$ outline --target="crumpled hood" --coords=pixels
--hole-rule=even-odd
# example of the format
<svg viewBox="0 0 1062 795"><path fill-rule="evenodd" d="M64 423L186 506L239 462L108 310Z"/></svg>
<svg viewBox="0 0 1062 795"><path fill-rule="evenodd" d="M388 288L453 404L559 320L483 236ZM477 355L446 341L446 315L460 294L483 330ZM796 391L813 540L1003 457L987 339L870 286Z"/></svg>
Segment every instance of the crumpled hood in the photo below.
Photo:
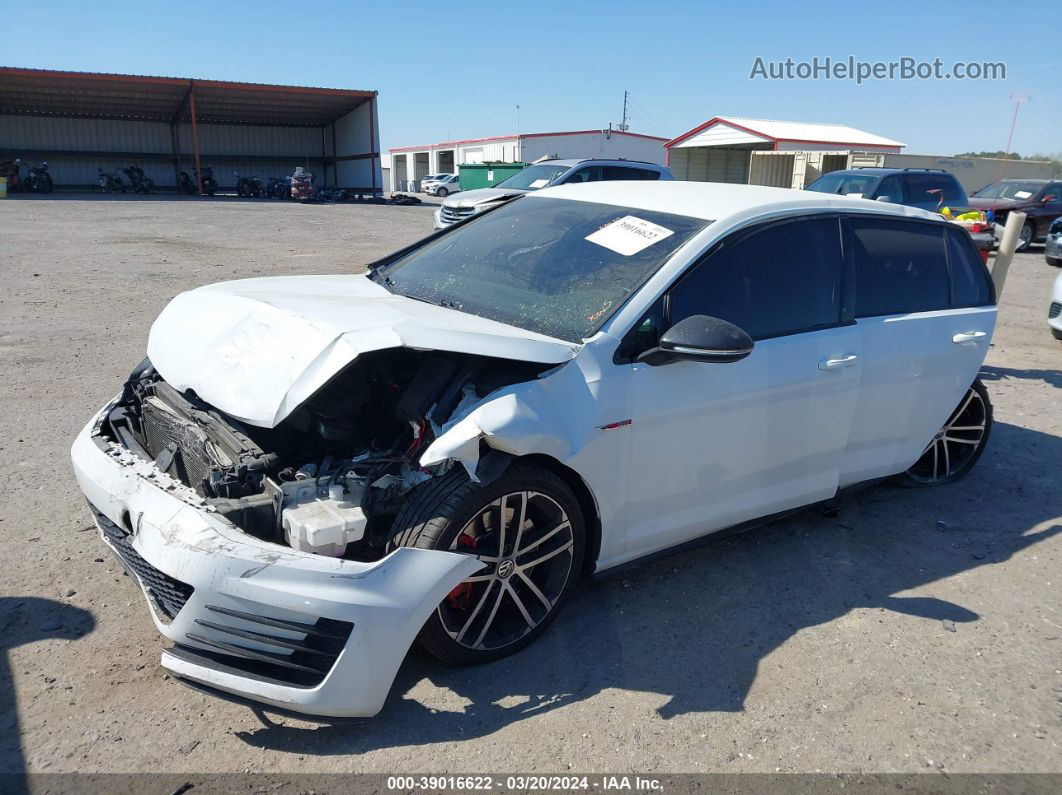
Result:
<svg viewBox="0 0 1062 795"><path fill-rule="evenodd" d="M149 334L148 356L159 373L177 390L193 389L199 397L226 413L255 426L274 427L363 352L399 347L457 352L558 365L572 358L581 346L476 316L396 295L362 275L347 276L299 276L249 279L209 285L177 295L156 319Z"/></svg>
<svg viewBox="0 0 1062 795"><path fill-rule="evenodd" d="M512 189L485 188L462 192L444 202L445 206L472 207L481 204L497 201L531 192L523 189Z"/></svg>

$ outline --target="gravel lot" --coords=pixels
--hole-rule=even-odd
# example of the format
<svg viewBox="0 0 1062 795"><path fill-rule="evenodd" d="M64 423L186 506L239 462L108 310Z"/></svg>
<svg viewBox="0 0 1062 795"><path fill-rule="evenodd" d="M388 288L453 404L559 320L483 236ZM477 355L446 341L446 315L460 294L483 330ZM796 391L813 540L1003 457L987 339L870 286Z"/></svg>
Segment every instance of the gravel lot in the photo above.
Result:
<svg viewBox="0 0 1062 795"><path fill-rule="evenodd" d="M0 527L6 546L0 596L0 710L0 771L229 772L249 771L490 772L911 771L1062 771L1062 489L1062 346L1050 334L1044 318L1054 269L1046 265L1039 247L1013 264L995 342L984 373L997 412L995 434L981 462L963 483L937 490L871 489L845 501L836 519L810 513L583 587L545 638L518 656L474 669L452 670L412 655L401 670L384 712L364 724L320 727L286 718L264 726L251 711L198 694L169 679L157 663L161 645L139 591L97 537L72 476L67 452L74 435L142 357L150 322L175 293L204 283L264 274L347 272L430 231L430 207L308 206L247 200L53 198L0 201L0 362L0 479Z"/></svg>

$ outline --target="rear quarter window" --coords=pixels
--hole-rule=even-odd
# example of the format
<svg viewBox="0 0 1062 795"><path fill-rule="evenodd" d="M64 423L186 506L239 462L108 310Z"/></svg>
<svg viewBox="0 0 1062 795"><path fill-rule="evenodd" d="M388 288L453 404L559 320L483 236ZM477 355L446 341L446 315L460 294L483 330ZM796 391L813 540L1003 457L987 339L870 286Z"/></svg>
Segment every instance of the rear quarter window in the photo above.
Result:
<svg viewBox="0 0 1062 795"><path fill-rule="evenodd" d="M963 231L949 228L946 232L948 257L951 274L952 288L952 306L958 308L990 305L994 303L994 288L989 275L973 243Z"/></svg>

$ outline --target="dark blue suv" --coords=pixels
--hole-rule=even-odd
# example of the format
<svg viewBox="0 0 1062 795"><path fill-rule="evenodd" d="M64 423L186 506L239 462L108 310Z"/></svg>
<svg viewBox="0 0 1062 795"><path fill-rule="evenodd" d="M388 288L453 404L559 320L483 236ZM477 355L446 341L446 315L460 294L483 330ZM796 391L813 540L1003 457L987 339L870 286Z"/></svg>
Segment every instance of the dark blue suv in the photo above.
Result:
<svg viewBox="0 0 1062 795"><path fill-rule="evenodd" d="M925 210L936 211L943 207L958 208L970 207L967 194L955 176L943 170L911 168L907 169L893 168L866 167L829 172L807 186L807 190L844 195L855 195L874 200L917 207Z"/></svg>

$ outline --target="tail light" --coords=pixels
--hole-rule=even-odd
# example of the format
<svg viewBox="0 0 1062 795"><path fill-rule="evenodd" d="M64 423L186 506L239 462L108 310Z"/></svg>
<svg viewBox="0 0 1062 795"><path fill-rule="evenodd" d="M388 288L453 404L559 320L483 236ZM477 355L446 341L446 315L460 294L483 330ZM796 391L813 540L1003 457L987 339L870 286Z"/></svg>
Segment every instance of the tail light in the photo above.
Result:
<svg viewBox="0 0 1062 795"><path fill-rule="evenodd" d="M988 225L984 223L973 223L970 227L970 232L975 234L980 233L987 231Z"/></svg>
<svg viewBox="0 0 1062 795"><path fill-rule="evenodd" d="M979 252L983 262L987 266L989 258L989 251L984 249L980 249Z"/></svg>

